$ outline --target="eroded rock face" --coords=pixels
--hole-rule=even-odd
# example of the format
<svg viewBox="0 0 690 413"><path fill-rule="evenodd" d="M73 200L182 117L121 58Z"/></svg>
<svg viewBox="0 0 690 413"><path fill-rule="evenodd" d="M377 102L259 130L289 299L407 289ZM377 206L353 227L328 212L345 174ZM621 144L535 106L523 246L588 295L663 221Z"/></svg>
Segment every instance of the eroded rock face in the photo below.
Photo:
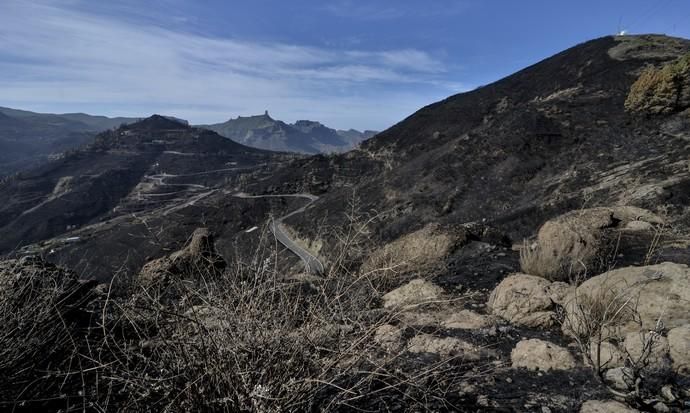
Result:
<svg viewBox="0 0 690 413"><path fill-rule="evenodd" d="M569 351L553 343L538 339L521 340L511 352L512 368L525 368L529 370L549 371L550 370L566 370L574 368L577 364L574 358Z"/></svg>
<svg viewBox="0 0 690 413"><path fill-rule="evenodd" d="M403 308L417 305L434 301L439 299L443 292L442 288L428 281L421 279L416 279L384 295L383 300L385 308Z"/></svg>
<svg viewBox="0 0 690 413"><path fill-rule="evenodd" d="M193 232L190 242L185 248L170 255L147 263L140 272L138 278L139 282L145 287L157 286L161 287L167 285L174 279L202 280L219 276L226 267L226 261L216 252L213 242L213 238L208 229L200 228Z"/></svg>
<svg viewBox="0 0 690 413"><path fill-rule="evenodd" d="M601 318L604 309L609 308L608 315L617 314L617 317L608 317L606 328L610 331L606 332L623 339L627 333L643 330L654 331L660 320L666 328L673 329L690 323L690 269L687 265L672 263L664 263L650 266L621 268L594 277L586 281L577 288L576 293L565 305L566 315L565 331L580 332L588 322L594 318ZM612 311L614 307L622 311Z"/></svg>
<svg viewBox="0 0 690 413"><path fill-rule="evenodd" d="M494 289L489 298L488 305L493 314L497 315L512 323L530 327L551 327L554 323L556 300L562 300L564 295L562 283L553 283L543 278L525 274L513 274L505 279Z"/></svg>

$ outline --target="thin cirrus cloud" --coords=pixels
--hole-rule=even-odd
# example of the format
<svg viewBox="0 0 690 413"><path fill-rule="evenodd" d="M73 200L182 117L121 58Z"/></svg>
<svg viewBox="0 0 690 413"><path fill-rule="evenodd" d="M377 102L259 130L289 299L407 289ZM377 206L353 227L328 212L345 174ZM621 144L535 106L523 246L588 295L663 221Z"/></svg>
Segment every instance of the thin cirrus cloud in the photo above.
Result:
<svg viewBox="0 0 690 413"><path fill-rule="evenodd" d="M89 13L79 10L79 2L51 0L30 3L11 0L0 6L0 68L4 76L0 80L0 104L59 112L76 110L101 114L139 116L154 112L163 112L186 118L195 123L217 122L238 114L260 113L267 108L287 120L310 118L327 122L336 127L384 128L422 105L464 88L446 77L448 71L444 62L423 51L410 49L378 51L356 50L336 50L300 45L208 37L163 27L126 22L113 16Z"/></svg>
<svg viewBox="0 0 690 413"><path fill-rule="evenodd" d="M468 3L464 0L436 0L432 1L416 0L407 0L403 1L395 0L387 0L375 2L364 2L352 0L334 0L322 7L323 10L338 17L362 20L395 20L410 17L435 17L443 15L449 17L455 16L465 12L468 8Z"/></svg>

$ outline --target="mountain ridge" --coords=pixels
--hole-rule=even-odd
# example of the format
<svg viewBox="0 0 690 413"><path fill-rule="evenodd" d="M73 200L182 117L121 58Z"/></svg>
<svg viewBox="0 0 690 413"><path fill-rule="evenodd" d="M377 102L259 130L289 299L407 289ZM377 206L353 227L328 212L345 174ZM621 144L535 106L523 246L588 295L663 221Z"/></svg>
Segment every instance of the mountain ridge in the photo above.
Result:
<svg viewBox="0 0 690 413"><path fill-rule="evenodd" d="M213 130L221 135L247 145L263 149L311 154L337 152L343 152L351 149L364 140L373 136L376 132L370 131L360 132L356 130L340 131L329 128L317 121L299 120L292 124L273 119L266 110L265 114L245 117L239 116L222 123L206 125L199 125L199 127Z"/></svg>

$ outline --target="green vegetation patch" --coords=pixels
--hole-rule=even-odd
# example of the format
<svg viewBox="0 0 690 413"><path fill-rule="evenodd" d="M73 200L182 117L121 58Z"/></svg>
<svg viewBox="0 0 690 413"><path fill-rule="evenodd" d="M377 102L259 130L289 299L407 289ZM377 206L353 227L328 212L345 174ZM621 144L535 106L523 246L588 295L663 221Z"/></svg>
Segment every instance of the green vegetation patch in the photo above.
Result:
<svg viewBox="0 0 690 413"><path fill-rule="evenodd" d="M690 107L690 52L675 61L666 64L659 68L651 67L644 70L632 86L625 102L626 111L645 113L654 115L675 113Z"/></svg>

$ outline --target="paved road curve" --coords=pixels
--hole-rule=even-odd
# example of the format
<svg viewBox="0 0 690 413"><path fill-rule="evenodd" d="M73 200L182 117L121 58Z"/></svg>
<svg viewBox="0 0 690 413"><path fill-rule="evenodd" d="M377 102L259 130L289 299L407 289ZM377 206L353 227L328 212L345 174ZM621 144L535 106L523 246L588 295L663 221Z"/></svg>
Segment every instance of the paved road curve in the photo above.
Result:
<svg viewBox="0 0 690 413"><path fill-rule="evenodd" d="M300 246L292 239L289 236L282 224L283 220L294 215L304 212L309 206L319 199L319 197L311 194L288 194L266 195L249 195L242 193L238 193L233 196L240 198L283 198L288 197L309 199L309 202L300 208L291 212L288 214L272 221L269 227L272 232L278 241L297 256L304 262L306 271L311 274L315 274L320 275L324 273L324 266L316 257Z"/></svg>

